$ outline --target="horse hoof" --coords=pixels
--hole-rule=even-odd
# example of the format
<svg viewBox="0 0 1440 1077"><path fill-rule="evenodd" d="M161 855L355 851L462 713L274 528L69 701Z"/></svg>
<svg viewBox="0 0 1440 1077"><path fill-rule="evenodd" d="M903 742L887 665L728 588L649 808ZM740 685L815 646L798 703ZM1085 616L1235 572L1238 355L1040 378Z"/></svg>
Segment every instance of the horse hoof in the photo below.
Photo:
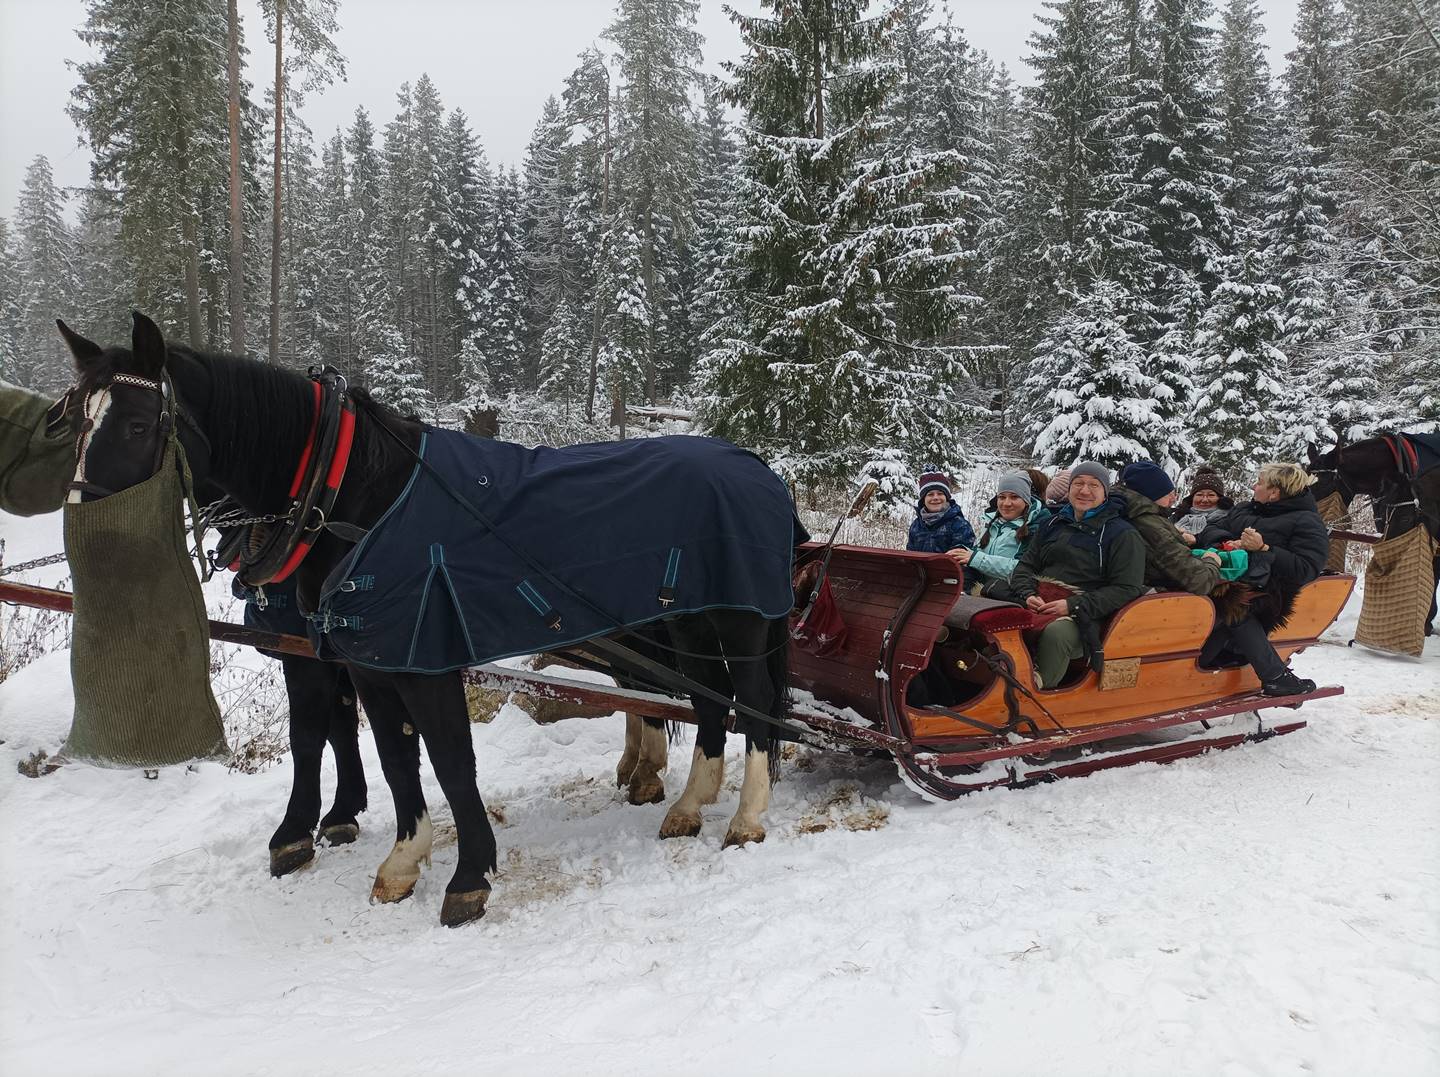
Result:
<svg viewBox="0 0 1440 1077"><path fill-rule="evenodd" d="M270 872L273 877L281 877L293 872L313 860L315 853L313 840L307 836L299 840L270 850Z"/></svg>
<svg viewBox="0 0 1440 1077"><path fill-rule="evenodd" d="M629 785L627 800L630 805L643 805L663 802L665 798L665 792L663 782L656 781Z"/></svg>
<svg viewBox="0 0 1440 1077"><path fill-rule="evenodd" d="M456 893L446 893L443 901L440 919L443 926L456 927L483 917L490 891L488 887L466 892Z"/></svg>
<svg viewBox="0 0 1440 1077"><path fill-rule="evenodd" d="M758 827L754 828L736 829L732 828L728 831L722 844L722 848L738 847L753 843L759 843L765 841L766 833L763 828Z"/></svg>
<svg viewBox="0 0 1440 1077"><path fill-rule="evenodd" d="M616 770L616 786L623 788L629 784L630 778L635 769L635 761L632 759L622 759Z"/></svg>
<svg viewBox="0 0 1440 1077"><path fill-rule="evenodd" d="M357 823L342 823L323 827L321 831L321 838L332 846L336 846L353 843L358 839L360 829Z"/></svg>
<svg viewBox="0 0 1440 1077"><path fill-rule="evenodd" d="M377 875L372 888L370 903L394 903L402 901L411 896L419 877L418 872L413 876L402 876L387 879Z"/></svg>
<svg viewBox="0 0 1440 1077"><path fill-rule="evenodd" d="M700 834L702 826L702 820L698 813L693 815L678 813L672 810L665 818L659 832L659 838L664 839L680 837L693 837Z"/></svg>

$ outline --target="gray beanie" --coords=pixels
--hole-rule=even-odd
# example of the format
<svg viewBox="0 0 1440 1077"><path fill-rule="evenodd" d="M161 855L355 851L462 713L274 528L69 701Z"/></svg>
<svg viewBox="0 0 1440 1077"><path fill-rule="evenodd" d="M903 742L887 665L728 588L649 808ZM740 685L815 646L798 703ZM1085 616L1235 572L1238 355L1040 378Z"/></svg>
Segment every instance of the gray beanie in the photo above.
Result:
<svg viewBox="0 0 1440 1077"><path fill-rule="evenodd" d="M1008 492L1021 497L1028 503L1032 500L1034 492L1032 483L1028 475L1022 471L1016 470L1003 473L996 484L996 493Z"/></svg>
<svg viewBox="0 0 1440 1077"><path fill-rule="evenodd" d="M1074 466L1071 470L1071 480L1083 475L1094 478L1100 482L1107 495L1110 491L1112 479L1109 469L1098 463L1091 461L1082 461Z"/></svg>

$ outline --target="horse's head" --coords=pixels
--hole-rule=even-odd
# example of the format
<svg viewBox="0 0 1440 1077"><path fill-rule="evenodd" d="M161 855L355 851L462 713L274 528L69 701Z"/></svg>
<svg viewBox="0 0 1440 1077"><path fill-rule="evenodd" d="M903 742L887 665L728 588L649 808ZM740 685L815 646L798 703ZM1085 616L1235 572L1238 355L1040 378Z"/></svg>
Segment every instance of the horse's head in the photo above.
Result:
<svg viewBox="0 0 1440 1077"><path fill-rule="evenodd" d="M166 345L160 329L147 317L135 311L131 347L101 347L57 321L58 328L76 360L77 384L71 391L77 405L71 409L77 441L77 467L70 497L72 501L90 500L137 485L154 475L160 466L171 429L183 415L170 372ZM207 441L193 422L180 422L179 437L197 485L203 484L208 474L210 453Z"/></svg>

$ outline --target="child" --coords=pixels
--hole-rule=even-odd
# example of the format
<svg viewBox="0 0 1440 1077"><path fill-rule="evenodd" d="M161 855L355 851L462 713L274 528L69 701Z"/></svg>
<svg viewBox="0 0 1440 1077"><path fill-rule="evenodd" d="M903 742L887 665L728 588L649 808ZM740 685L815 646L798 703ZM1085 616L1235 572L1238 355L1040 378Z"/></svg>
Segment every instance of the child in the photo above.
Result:
<svg viewBox="0 0 1440 1077"><path fill-rule="evenodd" d="M955 554L974 545L975 539L973 529L952 497L953 485L948 476L932 469L920 476L916 518L911 524L906 548L910 551Z"/></svg>
<svg viewBox="0 0 1440 1077"><path fill-rule="evenodd" d="M1025 472L1013 471L1002 475L997 482L994 509L985 514L985 526L977 546L973 551L963 550L956 554L956 560L969 568L980 588L1008 581L1030 537L1051 515L1034 493L1034 484Z"/></svg>

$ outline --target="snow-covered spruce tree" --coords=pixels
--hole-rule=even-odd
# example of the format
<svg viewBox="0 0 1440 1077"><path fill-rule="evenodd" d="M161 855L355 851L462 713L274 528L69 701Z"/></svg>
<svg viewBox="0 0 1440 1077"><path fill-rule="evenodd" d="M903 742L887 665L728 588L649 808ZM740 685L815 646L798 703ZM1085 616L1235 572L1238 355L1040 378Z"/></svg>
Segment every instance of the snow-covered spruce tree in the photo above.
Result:
<svg viewBox="0 0 1440 1077"><path fill-rule="evenodd" d="M1039 403L1030 421L1035 457L1047 466L1067 466L1078 459L1093 459L1114 468L1141 458L1152 458L1164 466L1175 461L1170 449L1175 432L1169 408L1162 402L1163 389L1151 374L1152 356L1135 338L1127 308L1134 299L1114 282L1101 281L1068 313L1056 319L1041 342L1031 369L1029 393Z"/></svg>
<svg viewBox="0 0 1440 1077"><path fill-rule="evenodd" d="M650 307L642 356L645 377L639 383L626 383L628 393L651 400L656 392L657 366L655 334L659 329L668 291L657 272L659 262L678 260L673 252L658 253L657 244L668 236L674 245L684 241L690 233L695 181L696 149L688 96L701 58L702 37L693 29L699 0L618 0L615 17L604 35L617 46L619 123L614 162L623 179L621 212L638 235L646 301Z"/></svg>
<svg viewBox="0 0 1440 1077"><path fill-rule="evenodd" d="M726 116L720 83L714 78L703 81L703 102L697 129L697 178L693 217L694 225L691 246L694 265L694 283L690 298L690 315L697 334L703 334L731 309L721 276L729 247L734 241L738 161L738 151Z"/></svg>
<svg viewBox="0 0 1440 1077"><path fill-rule="evenodd" d="M542 362L538 390L542 397L557 402L568 417L583 407L588 371L588 356L590 341L590 321L588 315L562 296L544 333L541 346Z"/></svg>
<svg viewBox="0 0 1440 1077"><path fill-rule="evenodd" d="M1344 285L1339 273L1338 244L1330 226L1337 209L1340 179L1336 157L1339 128L1342 121L1344 75L1340 35L1343 27L1336 0L1302 0L1296 23L1297 46L1287 57L1281 126L1290 133L1269 195L1264 236L1276 277L1284 294L1282 347L1290 357L1289 381L1311 391L1298 395L1299 425L1328 443L1334 440L1337 422L1350 427L1350 419L1331 413L1331 393L1347 394L1356 387L1354 363L1372 367L1361 349L1334 345ZM1352 401L1336 400L1342 412L1352 412ZM1369 426L1376 417L1370 413L1361 422ZM1363 383L1374 375L1360 374Z"/></svg>
<svg viewBox="0 0 1440 1077"><path fill-rule="evenodd" d="M92 178L117 190L120 244L137 275L135 304L197 347L208 345L206 326L220 320L208 317L205 305L226 303L225 272L213 272L215 291L203 288L201 259L206 235L215 237L210 256L218 261L229 248L227 202L228 151L227 30L224 5L154 4L144 0L92 0L80 39L95 50L95 59L77 65L78 79L68 111L93 152ZM253 124L258 114L248 106L242 110L248 124Z"/></svg>
<svg viewBox="0 0 1440 1077"><path fill-rule="evenodd" d="M465 353L465 343L478 328L477 315L483 304L490 274L483 253L492 241L490 230L494 212L493 179L483 150L470 130L466 115L458 109L452 111L444 128L442 168L449 212L439 226L439 240L449 265L441 281L441 291L449 300L448 338L442 349L457 360L455 391L462 402L475 396L475 373L471 359Z"/></svg>
<svg viewBox="0 0 1440 1077"><path fill-rule="evenodd" d="M989 148L992 177L989 208L977 237L977 292L984 300L974 313L975 340L985 347L976 353L975 368L1002 436L1009 435L1014 412L1021 410L1026 362L1038 340L1038 311L1053 304L1055 298L1047 293L1041 301L1036 295L1042 284L1035 273L1033 252L1038 244L1038 219L1028 213L1035 208L1022 165L1025 129L1014 85L1006 66L988 65L988 85L984 98L982 142Z"/></svg>
<svg viewBox="0 0 1440 1077"><path fill-rule="evenodd" d="M522 384L525 367L526 329L524 321L526 294L523 237L520 233L520 194L518 173L512 168L497 171L488 247L482 253L489 277L486 292L475 314L476 328L472 336L480 353L485 355L492 392L506 392Z"/></svg>
<svg viewBox="0 0 1440 1077"><path fill-rule="evenodd" d="M6 218L0 217L0 380L19 383L21 374L19 367L20 285L20 274L11 238L10 226Z"/></svg>
<svg viewBox="0 0 1440 1077"><path fill-rule="evenodd" d="M1263 42L1264 28L1258 0L1227 0L1223 13L1217 57L1218 106L1222 117L1218 150L1228 181L1223 197L1244 227L1252 227L1264 214L1265 183L1274 162L1276 110L1268 60Z"/></svg>
<svg viewBox="0 0 1440 1077"><path fill-rule="evenodd" d="M580 272L567 240L566 221L573 195L572 168L574 155L569 146L571 128L560 100L552 94L546 101L530 137L522 167L522 228L527 240L525 253L527 290L525 320L530 332L526 350L527 371L540 371L545 363L543 340L563 298L568 296L572 305L577 301L578 279L588 273L588 250L583 260L587 267Z"/></svg>
<svg viewBox="0 0 1440 1077"><path fill-rule="evenodd" d="M65 197L56 185L48 158L38 155L26 169L15 218L16 259L20 274L17 335L18 354L14 360L18 382L43 391L61 388L72 382L72 359L55 329L56 318L74 315L74 305L79 289L76 273L76 242L63 218Z"/></svg>
<svg viewBox="0 0 1440 1077"><path fill-rule="evenodd" d="M1249 470L1268 459L1303 456L1306 431L1296 431L1296 404L1302 394L1289 384L1287 358L1276 345L1283 337L1283 291L1271 280L1263 253L1248 250L1232 258L1202 317L1196 343L1199 356L1198 391L1191 420L1200 457L1226 471Z"/></svg>
<svg viewBox="0 0 1440 1077"><path fill-rule="evenodd" d="M347 245L343 271L343 300L346 306L344 355L349 363L355 363L357 376L364 370L360 358L366 326L361 319L367 300L374 301L367 291L376 288L375 274L383 275L386 261L381 183L383 168L375 143L375 132L367 112L358 107L345 137L345 147L348 158L348 211L343 232ZM386 321L394 323L394 311L388 304L382 312Z"/></svg>
<svg viewBox="0 0 1440 1077"><path fill-rule="evenodd" d="M1215 58L1214 32L1207 23L1212 11L1210 0L1155 0L1142 23L1138 71L1129 73L1121 140L1122 163L1128 179L1114 208L1144 228L1143 247L1121 277L1159 308L1159 323L1166 327L1173 321L1166 312L1177 292L1183 298L1193 280L1207 295L1218 281L1223 257L1233 251L1236 237L1234 215L1225 202L1230 183L1218 147L1223 123L1211 81Z"/></svg>
<svg viewBox="0 0 1440 1077"><path fill-rule="evenodd" d="M321 206L323 199L315 166L311 130L297 114L288 115L282 132L285 200L281 223L280 289L278 362L302 370L323 361L326 326L319 307L323 286L331 272L321 248Z"/></svg>
<svg viewBox="0 0 1440 1077"><path fill-rule="evenodd" d="M1337 224L1344 277L1358 293L1343 333L1372 354L1383 399L1393 405L1392 425L1408 425L1435 421L1434 400L1440 396L1440 370L1429 359L1436 354L1440 323L1440 219L1435 192L1440 189L1440 155L1435 131L1440 130L1440 6L1433 0L1352 0L1346 5L1351 28L1346 49L1349 74L1341 139L1344 200Z"/></svg>
<svg viewBox="0 0 1440 1077"><path fill-rule="evenodd" d="M867 18L865 0L795 4L771 0L763 17L731 14L749 48L746 58L732 66L731 100L746 110L738 239L726 277L737 307L711 330L712 349L701 363L702 421L709 430L767 454L804 484L851 476L884 448L900 445L909 456L944 446L943 464L959 463L963 454L955 409L965 403L959 349L932 343L952 331L966 299L953 282L966 254L959 244L952 156L887 152L881 118L894 73L887 56L889 15Z"/></svg>
<svg viewBox="0 0 1440 1077"><path fill-rule="evenodd" d="M424 421L433 420L434 400L427 390L420 364L407 347L402 333L392 324L381 324L366 333L367 349L363 357L370 391L377 401L407 416L414 416Z"/></svg>
<svg viewBox="0 0 1440 1077"><path fill-rule="evenodd" d="M601 244L608 256L597 280L596 299L606 311L603 343L600 354L599 373L601 387L610 404L611 423L624 431L627 403L637 397L636 387L643 385L650 372L648 364L651 308L647 298L642 239L628 222L621 220Z"/></svg>
<svg viewBox="0 0 1440 1077"><path fill-rule="evenodd" d="M402 332L408 346L414 347L415 311L413 305L415 290L412 286L421 238L421 226L417 193L417 162L415 154L415 102L412 85L406 81L397 92L398 113L384 128L381 154L379 231L376 237L387 257L387 276L394 307L388 321Z"/></svg>
<svg viewBox="0 0 1440 1077"><path fill-rule="evenodd" d="M313 290L313 315L321 342L321 359L342 371L351 369L355 354L350 350L352 337L353 268L350 262L351 214L343 136L338 130L322 147L320 168L315 176L313 269L310 274Z"/></svg>
<svg viewBox="0 0 1440 1077"><path fill-rule="evenodd" d="M444 173L444 111L437 88L427 74L416 81L414 96L414 121L411 165L415 186L415 261L413 278L409 281L410 297L406 305L414 318L413 337L430 392L437 399L452 399L455 387L454 352L447 347L452 336L453 290L449 287L452 264L447 243L452 212L451 191Z"/></svg>
<svg viewBox="0 0 1440 1077"><path fill-rule="evenodd" d="M1121 95L1111 38L1112 14L1107 0L1052 0L1045 5L1053 14L1036 17L1041 27L1031 33L1029 63L1035 72L1035 82L1022 91L1022 111L1030 118L1011 210L1019 228L1035 231L1029 258L1035 274L1045 277L1034 298L1037 320L1048 323L1051 313L1066 309L1101 273L1106 250L1126 243L1137 225L1108 212L1110 197L1104 186L1106 177L1117 172L1114 133L1107 127Z"/></svg>

